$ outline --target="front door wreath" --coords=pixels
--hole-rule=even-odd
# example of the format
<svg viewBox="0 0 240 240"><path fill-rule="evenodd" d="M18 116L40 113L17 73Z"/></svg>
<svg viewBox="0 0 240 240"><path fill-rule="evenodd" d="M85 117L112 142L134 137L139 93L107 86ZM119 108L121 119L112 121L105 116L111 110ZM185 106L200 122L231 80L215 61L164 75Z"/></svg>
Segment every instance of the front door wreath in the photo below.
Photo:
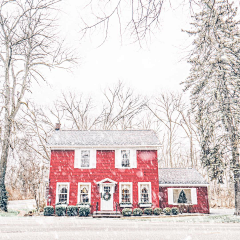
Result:
<svg viewBox="0 0 240 240"><path fill-rule="evenodd" d="M103 196L103 199L106 201L110 200L111 196L112 195L108 192L105 192Z"/></svg>

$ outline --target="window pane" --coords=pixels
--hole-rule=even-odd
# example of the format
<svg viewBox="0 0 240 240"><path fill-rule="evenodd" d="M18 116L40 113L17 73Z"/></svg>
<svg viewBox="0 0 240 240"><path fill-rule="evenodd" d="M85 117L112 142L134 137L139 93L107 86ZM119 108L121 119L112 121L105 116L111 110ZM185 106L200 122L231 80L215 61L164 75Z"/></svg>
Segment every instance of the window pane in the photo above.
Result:
<svg viewBox="0 0 240 240"><path fill-rule="evenodd" d="M141 202L145 203L143 202L149 202L149 198L148 189L147 187L144 187L141 192Z"/></svg>
<svg viewBox="0 0 240 240"><path fill-rule="evenodd" d="M121 150L122 162L122 167L130 167L130 150Z"/></svg>
<svg viewBox="0 0 240 240"><path fill-rule="evenodd" d="M64 184L60 185L58 185L58 198L59 202L67 202L68 194L68 185Z"/></svg>
<svg viewBox="0 0 240 240"><path fill-rule="evenodd" d="M178 200L181 192L183 190L185 194L187 201L186 205L187 204L191 204L192 203L191 194L191 189L182 189L178 188L180 189L173 189L173 203L178 204Z"/></svg>
<svg viewBox="0 0 240 240"><path fill-rule="evenodd" d="M90 163L90 150L82 150L81 153L81 167L89 167Z"/></svg>
<svg viewBox="0 0 240 240"><path fill-rule="evenodd" d="M89 186L87 185L80 185L80 203L89 203L89 194L90 194L89 190Z"/></svg>

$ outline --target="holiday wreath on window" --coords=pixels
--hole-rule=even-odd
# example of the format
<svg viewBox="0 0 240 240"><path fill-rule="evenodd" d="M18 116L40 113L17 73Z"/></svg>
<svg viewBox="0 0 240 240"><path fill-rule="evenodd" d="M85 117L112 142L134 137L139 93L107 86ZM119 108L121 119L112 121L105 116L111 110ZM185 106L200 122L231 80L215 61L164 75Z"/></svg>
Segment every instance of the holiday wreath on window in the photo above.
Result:
<svg viewBox="0 0 240 240"><path fill-rule="evenodd" d="M105 192L103 196L103 199L106 201L110 200L111 196L112 195L108 192Z"/></svg>

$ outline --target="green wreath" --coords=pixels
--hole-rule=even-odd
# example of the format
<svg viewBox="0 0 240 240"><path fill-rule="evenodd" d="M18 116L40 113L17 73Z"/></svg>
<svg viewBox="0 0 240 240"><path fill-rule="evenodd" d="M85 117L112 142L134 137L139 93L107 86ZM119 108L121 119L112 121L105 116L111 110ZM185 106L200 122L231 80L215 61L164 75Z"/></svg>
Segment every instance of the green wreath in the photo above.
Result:
<svg viewBox="0 0 240 240"><path fill-rule="evenodd" d="M105 192L103 196L103 198L106 202L107 201L111 199L111 194L109 192Z"/></svg>

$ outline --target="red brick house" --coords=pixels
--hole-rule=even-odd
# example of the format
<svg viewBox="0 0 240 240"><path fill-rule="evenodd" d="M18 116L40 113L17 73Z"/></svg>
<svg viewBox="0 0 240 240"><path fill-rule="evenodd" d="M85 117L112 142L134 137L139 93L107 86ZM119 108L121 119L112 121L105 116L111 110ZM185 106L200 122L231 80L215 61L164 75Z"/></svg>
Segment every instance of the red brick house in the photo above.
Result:
<svg viewBox="0 0 240 240"><path fill-rule="evenodd" d="M158 159L157 158L157 153L160 143L154 131L148 130L104 131L68 131L58 130L53 134L48 143L51 149L50 173L49 178L49 195L48 204L53 206L57 203L65 202L70 205L83 204L91 204L91 212L95 211L98 203L98 210L116 210L116 205L120 211L123 207L130 207L134 208L141 207L159 207Z"/></svg>
<svg viewBox="0 0 240 240"><path fill-rule="evenodd" d="M183 191L186 197L184 205L189 208L184 210L194 213L209 213L208 190L208 184L202 176L196 169L192 168L163 168L159 170L159 192L160 208L171 207L175 207L181 205L178 201L180 194Z"/></svg>

